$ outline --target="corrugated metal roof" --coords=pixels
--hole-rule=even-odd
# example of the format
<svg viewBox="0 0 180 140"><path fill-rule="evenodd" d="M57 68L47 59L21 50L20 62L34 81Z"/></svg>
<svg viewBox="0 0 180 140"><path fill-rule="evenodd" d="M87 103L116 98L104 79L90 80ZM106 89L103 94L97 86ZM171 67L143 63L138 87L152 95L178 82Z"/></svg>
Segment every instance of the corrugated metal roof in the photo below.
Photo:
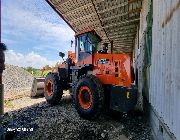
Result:
<svg viewBox="0 0 180 140"><path fill-rule="evenodd" d="M139 23L139 19L142 2L142 0L46 0L51 6L69 25L76 33L81 32L88 29L95 29L97 33L103 40L103 42L109 42L113 41L114 49L115 52L120 53L132 53L132 49L134 37L135 37L137 24Z"/></svg>

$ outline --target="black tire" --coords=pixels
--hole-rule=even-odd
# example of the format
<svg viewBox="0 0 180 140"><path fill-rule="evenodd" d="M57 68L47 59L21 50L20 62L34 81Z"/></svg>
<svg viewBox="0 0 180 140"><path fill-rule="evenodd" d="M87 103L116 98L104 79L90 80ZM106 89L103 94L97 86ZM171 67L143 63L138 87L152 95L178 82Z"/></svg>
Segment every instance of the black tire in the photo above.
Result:
<svg viewBox="0 0 180 140"><path fill-rule="evenodd" d="M46 100L49 104L54 105L58 104L62 97L63 91L59 78L57 73L50 73L46 76L45 81L45 88L44 95Z"/></svg>
<svg viewBox="0 0 180 140"><path fill-rule="evenodd" d="M80 79L78 83L76 84L73 92L74 100L75 107L79 115L83 118L90 120L92 120L98 117L102 111L104 104L104 93L103 88L100 82L95 76L91 75L88 75ZM78 95L81 94L81 88L83 87L87 87L89 88L92 95L91 106L90 104L89 108L84 109L81 105L80 102ZM82 94L84 94L83 92Z"/></svg>

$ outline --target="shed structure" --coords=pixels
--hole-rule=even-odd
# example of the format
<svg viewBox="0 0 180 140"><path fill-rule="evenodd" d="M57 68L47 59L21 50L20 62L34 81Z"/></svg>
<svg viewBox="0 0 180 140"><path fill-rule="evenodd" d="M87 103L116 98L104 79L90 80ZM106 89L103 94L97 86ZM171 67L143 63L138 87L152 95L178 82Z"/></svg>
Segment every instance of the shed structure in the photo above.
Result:
<svg viewBox="0 0 180 140"><path fill-rule="evenodd" d="M143 110L148 109L150 121L155 139L159 140L163 139L170 140L168 139L180 140L180 66L179 62L180 58L180 15L180 0L46 0L49 4L67 23L77 34L85 30L90 30L95 29L98 34L103 40L103 42L107 42L113 44L113 49L114 53L124 53L129 54L132 56L135 75L135 82L138 87L140 104L145 103L143 106Z"/></svg>
<svg viewBox="0 0 180 140"><path fill-rule="evenodd" d="M135 37L137 25L139 22L142 0L47 0L47 1L51 6L68 24L75 32L76 33L78 33L86 30L95 29L97 33L103 40L103 42L113 43L114 48L113 49L114 53L125 53L132 54L134 37Z"/></svg>

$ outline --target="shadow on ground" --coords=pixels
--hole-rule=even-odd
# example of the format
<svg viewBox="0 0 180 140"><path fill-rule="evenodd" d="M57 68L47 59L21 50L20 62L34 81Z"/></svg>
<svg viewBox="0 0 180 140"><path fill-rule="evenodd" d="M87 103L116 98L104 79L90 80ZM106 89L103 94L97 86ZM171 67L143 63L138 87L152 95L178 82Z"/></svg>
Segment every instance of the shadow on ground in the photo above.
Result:
<svg viewBox="0 0 180 140"><path fill-rule="evenodd" d="M15 139L41 140L42 139L55 140L55 139L59 140L63 139L70 140L102 140L110 139L115 140L120 139L124 140L129 139L135 140L146 139L150 139L150 129L148 123L144 117L140 116L135 113L121 115L117 114L102 114L98 119L94 121L90 121L80 118L73 106L71 101L67 99L62 99L59 105L53 107L44 102L39 103L31 106L4 114L1 119L2 119L3 134L4 138L8 140Z"/></svg>

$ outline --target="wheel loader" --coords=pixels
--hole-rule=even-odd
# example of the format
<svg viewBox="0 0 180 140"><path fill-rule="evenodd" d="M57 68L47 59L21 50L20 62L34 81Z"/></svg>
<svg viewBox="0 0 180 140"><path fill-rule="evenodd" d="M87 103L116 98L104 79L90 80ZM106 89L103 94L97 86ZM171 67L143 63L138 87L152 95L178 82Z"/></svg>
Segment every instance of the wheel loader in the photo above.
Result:
<svg viewBox="0 0 180 140"><path fill-rule="evenodd" d="M94 30L90 30L75 35L75 53L68 51L68 58L63 63L59 65L58 72L54 73L50 73L46 76L45 81L45 92L44 92L46 100L49 104L54 105L58 104L63 94L63 90L71 89L72 93L71 93L74 105L76 109L80 116L84 118L89 120L94 119L106 108L117 111L123 112L127 112L133 109L136 104L137 96L137 90L133 82L133 76L131 64L131 59L129 55L125 54L116 54L108 53L108 44L104 43L102 48L102 41L98 34ZM63 58L66 55L60 51L59 55Z"/></svg>

